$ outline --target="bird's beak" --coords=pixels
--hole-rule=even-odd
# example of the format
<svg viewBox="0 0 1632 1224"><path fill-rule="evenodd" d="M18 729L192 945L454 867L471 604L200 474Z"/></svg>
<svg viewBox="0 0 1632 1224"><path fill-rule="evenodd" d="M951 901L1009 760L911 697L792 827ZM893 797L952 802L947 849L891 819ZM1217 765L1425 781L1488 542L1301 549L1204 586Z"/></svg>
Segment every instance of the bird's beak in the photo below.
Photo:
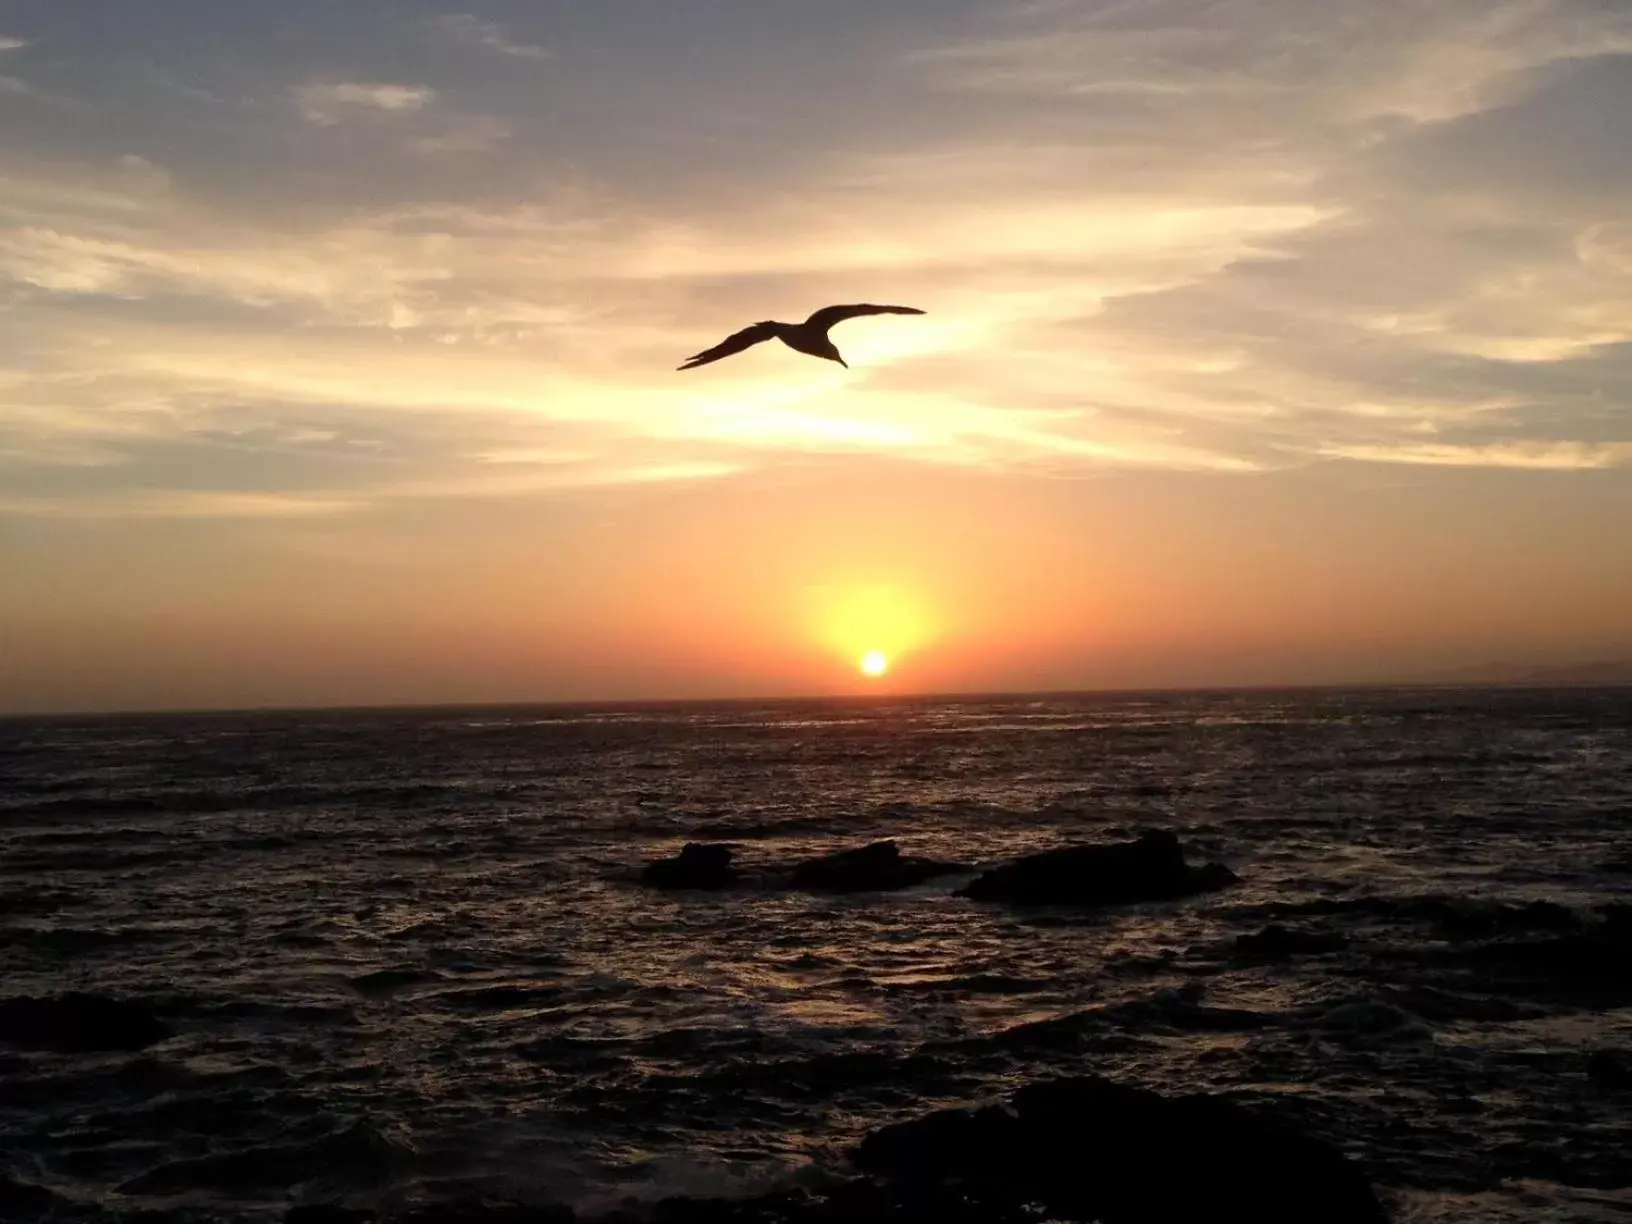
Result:
<svg viewBox="0 0 1632 1224"><path fill-rule="evenodd" d="M847 369L849 368L847 362L841 357L835 358L838 362L842 366Z"/></svg>

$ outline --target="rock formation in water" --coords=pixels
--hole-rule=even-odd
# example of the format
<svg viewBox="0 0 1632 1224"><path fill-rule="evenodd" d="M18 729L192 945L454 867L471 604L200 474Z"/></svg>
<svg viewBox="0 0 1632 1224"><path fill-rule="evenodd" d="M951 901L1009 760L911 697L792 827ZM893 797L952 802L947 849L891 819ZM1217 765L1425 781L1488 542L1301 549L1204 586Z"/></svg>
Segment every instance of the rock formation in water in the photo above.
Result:
<svg viewBox="0 0 1632 1224"><path fill-rule="evenodd" d="M145 1004L88 993L73 992L50 997L17 996L0 1000L0 1042L26 1048L66 1053L141 1050L168 1038L172 1032Z"/></svg>
<svg viewBox="0 0 1632 1224"><path fill-rule="evenodd" d="M732 864L733 848L730 844L712 843L686 843L677 856L649 863L642 872L641 880L646 885L662 889L721 890L739 882L740 874Z"/></svg>
<svg viewBox="0 0 1632 1224"><path fill-rule="evenodd" d="M1178 899L1219 889L1237 882L1235 874L1221 864L1209 863L1197 868L1187 864L1178 838L1169 831L1149 831L1134 841L1063 848L1029 855L983 873L958 892L977 901L994 901L1020 905L1103 906Z"/></svg>
<svg viewBox="0 0 1632 1224"><path fill-rule="evenodd" d="M858 848L838 852L802 862L792 869L788 880L794 887L811 891L835 893L896 890L913 886L935 877L970 871L968 865L903 855L895 841L881 841Z"/></svg>

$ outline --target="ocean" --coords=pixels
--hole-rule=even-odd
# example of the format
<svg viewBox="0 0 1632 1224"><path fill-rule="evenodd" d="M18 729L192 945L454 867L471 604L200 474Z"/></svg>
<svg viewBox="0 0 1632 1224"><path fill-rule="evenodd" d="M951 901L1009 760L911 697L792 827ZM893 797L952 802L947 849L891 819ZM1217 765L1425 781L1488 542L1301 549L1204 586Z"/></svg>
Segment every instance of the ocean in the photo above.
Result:
<svg viewBox="0 0 1632 1224"><path fill-rule="evenodd" d="M552 1203L589 1217L681 1196L750 1200L849 1177L846 1150L874 1128L942 1108L982 1104L1049 1077L1092 1075L1166 1094L1213 1093L1275 1116L1356 1161L1398 1221L1626 1221L1632 1198L1632 689L1461 689L1175 693L43 718L0 720L0 1017L0 1218L155 1222L370 1218L522 1219ZM1175 832L1192 862L1223 862L1240 882L1185 899L1104 908L1014 907L955 895L969 875L934 878L897 891L823 894L782 887L664 892L641 886L639 868L692 842L730 842L744 866L782 864L890 838L906 853L984 866L1059 846L1127 840L1153 828Z"/></svg>

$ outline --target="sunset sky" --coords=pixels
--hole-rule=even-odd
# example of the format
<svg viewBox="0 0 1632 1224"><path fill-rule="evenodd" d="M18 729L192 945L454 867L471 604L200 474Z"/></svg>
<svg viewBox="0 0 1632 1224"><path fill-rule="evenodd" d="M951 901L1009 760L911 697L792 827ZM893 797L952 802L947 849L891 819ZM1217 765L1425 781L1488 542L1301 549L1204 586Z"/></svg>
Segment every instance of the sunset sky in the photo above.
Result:
<svg viewBox="0 0 1632 1224"><path fill-rule="evenodd" d="M1622 0L573 0L293 0L251 5L210 0L0 1L0 711L1085 688L1414 679L1493 661L1539 664L1632 657L1632 5ZM852 320L833 330L850 370L770 344L685 374L676 365L745 324L852 301L906 303L928 313ZM858 664L876 649L890 668L870 679Z"/></svg>

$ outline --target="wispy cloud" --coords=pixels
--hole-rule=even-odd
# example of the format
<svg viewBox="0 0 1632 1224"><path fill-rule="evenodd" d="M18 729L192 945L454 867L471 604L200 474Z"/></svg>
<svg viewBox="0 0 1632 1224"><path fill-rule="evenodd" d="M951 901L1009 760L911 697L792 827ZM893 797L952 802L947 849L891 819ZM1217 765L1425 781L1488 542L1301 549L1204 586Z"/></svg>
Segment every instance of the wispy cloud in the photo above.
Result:
<svg viewBox="0 0 1632 1224"><path fill-rule="evenodd" d="M301 113L308 121L325 126L335 125L347 117L370 113L405 114L420 111L435 100L437 91L427 86L389 83L351 82L309 83L294 88L293 94Z"/></svg>
<svg viewBox="0 0 1632 1224"><path fill-rule="evenodd" d="M1531 442L1518 441L1477 445L1338 446L1325 448L1321 453L1331 457L1378 463L1397 463L1440 466L1489 467L1559 471L1604 469L1632 464L1632 443L1591 444L1578 442Z"/></svg>
<svg viewBox="0 0 1632 1224"><path fill-rule="evenodd" d="M0 52L10 51L24 48L30 45L28 41L13 37L0 35Z"/></svg>
<svg viewBox="0 0 1632 1224"><path fill-rule="evenodd" d="M543 60L551 57L552 53L548 48L514 41L507 37L501 27L494 23L469 14L453 14L441 18L438 24L443 31L457 41L499 54L515 58L531 60Z"/></svg>
<svg viewBox="0 0 1632 1224"><path fill-rule="evenodd" d="M439 131L410 138L407 145L415 152L429 155L491 152L512 136L513 128L507 120L490 116L469 116L450 119Z"/></svg>
<svg viewBox="0 0 1632 1224"><path fill-rule="evenodd" d="M1056 0L1050 4L1012 8L986 35L919 52L912 61L940 85L994 92L1066 96L1088 101L1136 100L1195 122L1235 127L1252 115L1273 122L1278 101L1296 95L1308 108L1302 118L1350 123L1392 117L1421 122L1442 122L1489 108L1523 87L1523 73L1549 64L1632 50L1632 15L1586 0L1451 0L1414 10L1412 21L1390 21L1381 5L1361 0L1337 0L1317 8L1286 0L1241 5L1162 0L1107 5L1093 0ZM1193 106L1202 97L1211 103L1205 112Z"/></svg>
<svg viewBox="0 0 1632 1224"><path fill-rule="evenodd" d="M197 492L171 492L65 497L0 497L0 513L30 517L81 519L173 518L178 519L232 518L298 518L329 515L357 508L360 503L356 498L328 496L315 497L281 493Z"/></svg>
<svg viewBox="0 0 1632 1224"><path fill-rule="evenodd" d="M1632 396L1632 237L1623 208L1632 165L1612 141L1571 154L1593 115L1624 113L1613 68L1632 23L1590 3L1446 4L1420 30L1369 4L1217 6L1173 0L1110 6L1024 4L995 27L913 55L891 102L949 116L904 145L807 141L696 179L675 172L656 196L643 174L585 153L563 186L562 157L520 145L445 175L432 157L494 149L529 121L526 106L484 117L449 114L430 85L328 81L293 94L310 121L405 117L376 148L395 160L358 202L349 171L287 193L269 165L255 208L189 191L194 179L143 163L0 162L0 286L8 306L8 404L27 405L0 441L13 463L129 453L158 439L191 444L229 415L248 414L255 446L274 422L317 415L319 430L366 413L388 453L437 423L439 441L389 492L370 477L365 500L454 488L516 495L676 473L703 480L796 457L866 453L921 465L1060 473L1136 467L1233 472L1269 471L1337 457L1376 463L1583 469L1628 464L1625 423L1603 407ZM834 336L854 367L847 373L767 344L695 377L674 375L676 361L752 320L859 295L882 294L930 312L912 320L855 320ZM441 23L447 34L498 52L496 26L463 17ZM1007 92L999 127L969 125L963 93L983 115L996 88ZM347 499L319 485L284 490L328 508ZM352 463L348 442L300 462ZM1546 150L1547 176L1524 172Z"/></svg>

